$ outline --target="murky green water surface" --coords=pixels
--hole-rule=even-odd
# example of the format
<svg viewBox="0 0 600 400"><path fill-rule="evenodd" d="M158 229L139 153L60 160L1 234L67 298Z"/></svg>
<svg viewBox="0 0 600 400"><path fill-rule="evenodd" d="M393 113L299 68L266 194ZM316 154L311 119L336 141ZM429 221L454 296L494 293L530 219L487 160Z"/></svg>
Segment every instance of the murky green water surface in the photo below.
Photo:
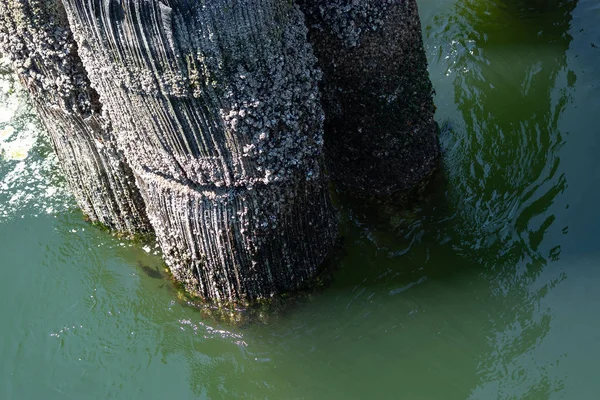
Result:
<svg viewBox="0 0 600 400"><path fill-rule="evenodd" d="M600 356L600 94L600 3L594 0L420 0L420 8L431 75L436 90L437 118L443 124L444 174L417 207L366 211L343 206L344 252L330 287L264 322L240 327L217 323L180 304L169 283L144 273L161 265L153 250L122 242L83 222L64 186L59 171L24 96L5 75L0 81L0 332L0 399L251 399L596 399L600 394L597 363Z"/></svg>

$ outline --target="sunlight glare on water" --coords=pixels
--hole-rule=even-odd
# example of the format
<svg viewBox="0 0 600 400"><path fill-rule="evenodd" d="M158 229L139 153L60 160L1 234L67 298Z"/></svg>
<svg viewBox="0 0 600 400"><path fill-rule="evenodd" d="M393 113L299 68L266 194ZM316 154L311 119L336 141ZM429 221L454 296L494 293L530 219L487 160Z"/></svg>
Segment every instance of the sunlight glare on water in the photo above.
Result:
<svg viewBox="0 0 600 400"><path fill-rule="evenodd" d="M72 207L72 200L59 174L56 157L51 152L46 138L40 139L41 127L35 116L24 90L8 70L7 63L3 60L0 64L0 203L0 222L19 217L24 217L26 213L35 215L41 213L53 214Z"/></svg>

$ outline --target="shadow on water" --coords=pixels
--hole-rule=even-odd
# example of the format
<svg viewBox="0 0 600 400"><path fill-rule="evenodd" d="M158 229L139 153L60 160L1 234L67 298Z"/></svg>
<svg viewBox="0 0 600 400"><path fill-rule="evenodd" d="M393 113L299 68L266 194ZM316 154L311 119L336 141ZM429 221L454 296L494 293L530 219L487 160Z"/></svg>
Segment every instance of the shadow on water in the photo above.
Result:
<svg viewBox="0 0 600 400"><path fill-rule="evenodd" d="M373 244L379 256L411 258L417 255L419 250L426 251L418 256L427 260L433 253L432 248L447 249L470 264L493 270L500 265L514 266L521 260L529 259L539 263L560 258L560 245L549 249L544 246L544 234L551 227L555 217L547 211L567 185L565 175L560 172L559 152L565 140L558 127L558 120L570 99L568 87L556 87L557 75L566 73L569 81L577 79L572 71L565 72L567 51L571 39L568 33L574 1L542 1L540 8L535 1L504 0L498 1L462 1L457 4L455 12L438 18L436 22L456 31L450 52L452 67L456 72L453 82L455 102L460 112L460 121L446 121L447 129L442 135L444 154L443 172L429 186L425 195L416 205L407 208L361 209L347 206L342 210L347 222L345 236L355 235ZM450 269L443 265L438 271L428 269L427 274L443 274ZM442 31L445 38L452 35Z"/></svg>
<svg viewBox="0 0 600 400"><path fill-rule="evenodd" d="M401 293L417 285L437 285L474 275L487 284L487 292L477 294L484 297L488 313L477 315L485 348L473 361L471 368L479 380L473 396L509 393L522 390L516 398L547 398L562 386L559 380L551 380L545 374L546 365L519 364L516 360L524 357L549 333L552 315L541 307L540 300L566 277L560 274L551 278L538 279L547 264L561 259L561 245L546 237L551 230L559 236L563 227L556 226L553 206L568 185L560 166L560 150L566 140L557 123L570 99L570 91L576 79L575 73L567 69L566 52L569 48L571 15L578 1L465 0L458 2L453 12L438 16L435 23L444 27L427 40L440 43L451 41L432 64L448 64L458 114L445 124L448 128L443 134L444 172L431 185L420 203L410 208L372 210L347 207L344 211L348 254L335 285L339 288L377 286L390 289L390 294Z"/></svg>

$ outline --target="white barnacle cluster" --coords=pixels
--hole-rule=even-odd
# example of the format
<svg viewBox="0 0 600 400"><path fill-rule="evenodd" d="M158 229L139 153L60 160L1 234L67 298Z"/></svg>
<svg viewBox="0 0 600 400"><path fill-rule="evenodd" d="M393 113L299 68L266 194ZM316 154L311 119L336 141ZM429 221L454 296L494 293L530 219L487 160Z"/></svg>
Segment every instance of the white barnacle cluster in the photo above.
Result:
<svg viewBox="0 0 600 400"><path fill-rule="evenodd" d="M176 73L170 70L162 72L160 81L161 89L162 93L166 93L174 97L183 98L190 96L190 87L189 80L184 77L182 73Z"/></svg>
<svg viewBox="0 0 600 400"><path fill-rule="evenodd" d="M46 5L41 5L34 2L26 3L14 3L2 7L19 7L14 13L23 17L14 28L21 33L17 34L9 31L11 25L8 20L2 21L0 32L0 48L5 54L9 55L14 68L24 82L31 90L32 94L46 102L50 99L61 103L56 106L84 114L89 114L92 110L92 104L89 93L89 83L86 77L84 69L76 53L76 45L69 30L61 26L56 20L59 16L53 14L54 10ZM30 37L32 40L23 40L23 37ZM8 16L7 10L0 10Z"/></svg>
<svg viewBox="0 0 600 400"><path fill-rule="evenodd" d="M321 72L314 67L316 60L309 45L305 44L306 30L300 21L291 21L280 33L281 41L263 44L266 54L266 58L258 70L249 71L243 66L239 64L234 80L226 97L230 102L230 108L221 114L227 129L245 139L242 151L242 158L257 172L250 181L265 183L290 181L301 170L309 180L319 176L323 142L322 112L317 84L321 77ZM300 13L294 13L294 18L301 18Z"/></svg>
<svg viewBox="0 0 600 400"><path fill-rule="evenodd" d="M314 0L301 0L308 2L306 7L320 23L316 27L331 33L338 37L345 44L350 47L357 47L360 43L361 35L367 31L377 31L383 24L388 6L400 4L402 0L329 0L310 3Z"/></svg>

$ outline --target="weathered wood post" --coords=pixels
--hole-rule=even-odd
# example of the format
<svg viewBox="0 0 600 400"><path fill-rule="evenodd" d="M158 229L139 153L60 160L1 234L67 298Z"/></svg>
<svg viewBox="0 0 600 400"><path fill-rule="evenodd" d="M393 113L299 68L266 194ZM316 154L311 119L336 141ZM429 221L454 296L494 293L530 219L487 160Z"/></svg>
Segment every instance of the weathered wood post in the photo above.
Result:
<svg viewBox="0 0 600 400"><path fill-rule="evenodd" d="M173 275L192 293L222 302L260 298L299 287L316 274L334 242L337 232L335 215L330 203L326 178L323 171L323 117L317 83L319 76L300 10L288 0L63 0L82 59L91 81L112 118L119 146L129 160L147 206L149 216Z"/></svg>
<svg viewBox="0 0 600 400"><path fill-rule="evenodd" d="M105 117L97 94L91 86L77 53L77 47L70 32L67 18L60 0L0 0L0 52L9 57L22 83L29 91L40 117L48 132L69 185L84 213L93 221L99 222L115 230L128 234L142 233L151 230L145 211L145 206L135 183L132 172L117 148L110 123Z"/></svg>
<svg viewBox="0 0 600 400"><path fill-rule="evenodd" d="M416 0L297 0L306 15L310 41L313 46L324 74L322 87L323 101L326 117L326 155L333 179L345 191L361 198L377 197L405 193L426 179L435 168L440 153L432 97L432 87L427 70L427 61L423 46Z"/></svg>

